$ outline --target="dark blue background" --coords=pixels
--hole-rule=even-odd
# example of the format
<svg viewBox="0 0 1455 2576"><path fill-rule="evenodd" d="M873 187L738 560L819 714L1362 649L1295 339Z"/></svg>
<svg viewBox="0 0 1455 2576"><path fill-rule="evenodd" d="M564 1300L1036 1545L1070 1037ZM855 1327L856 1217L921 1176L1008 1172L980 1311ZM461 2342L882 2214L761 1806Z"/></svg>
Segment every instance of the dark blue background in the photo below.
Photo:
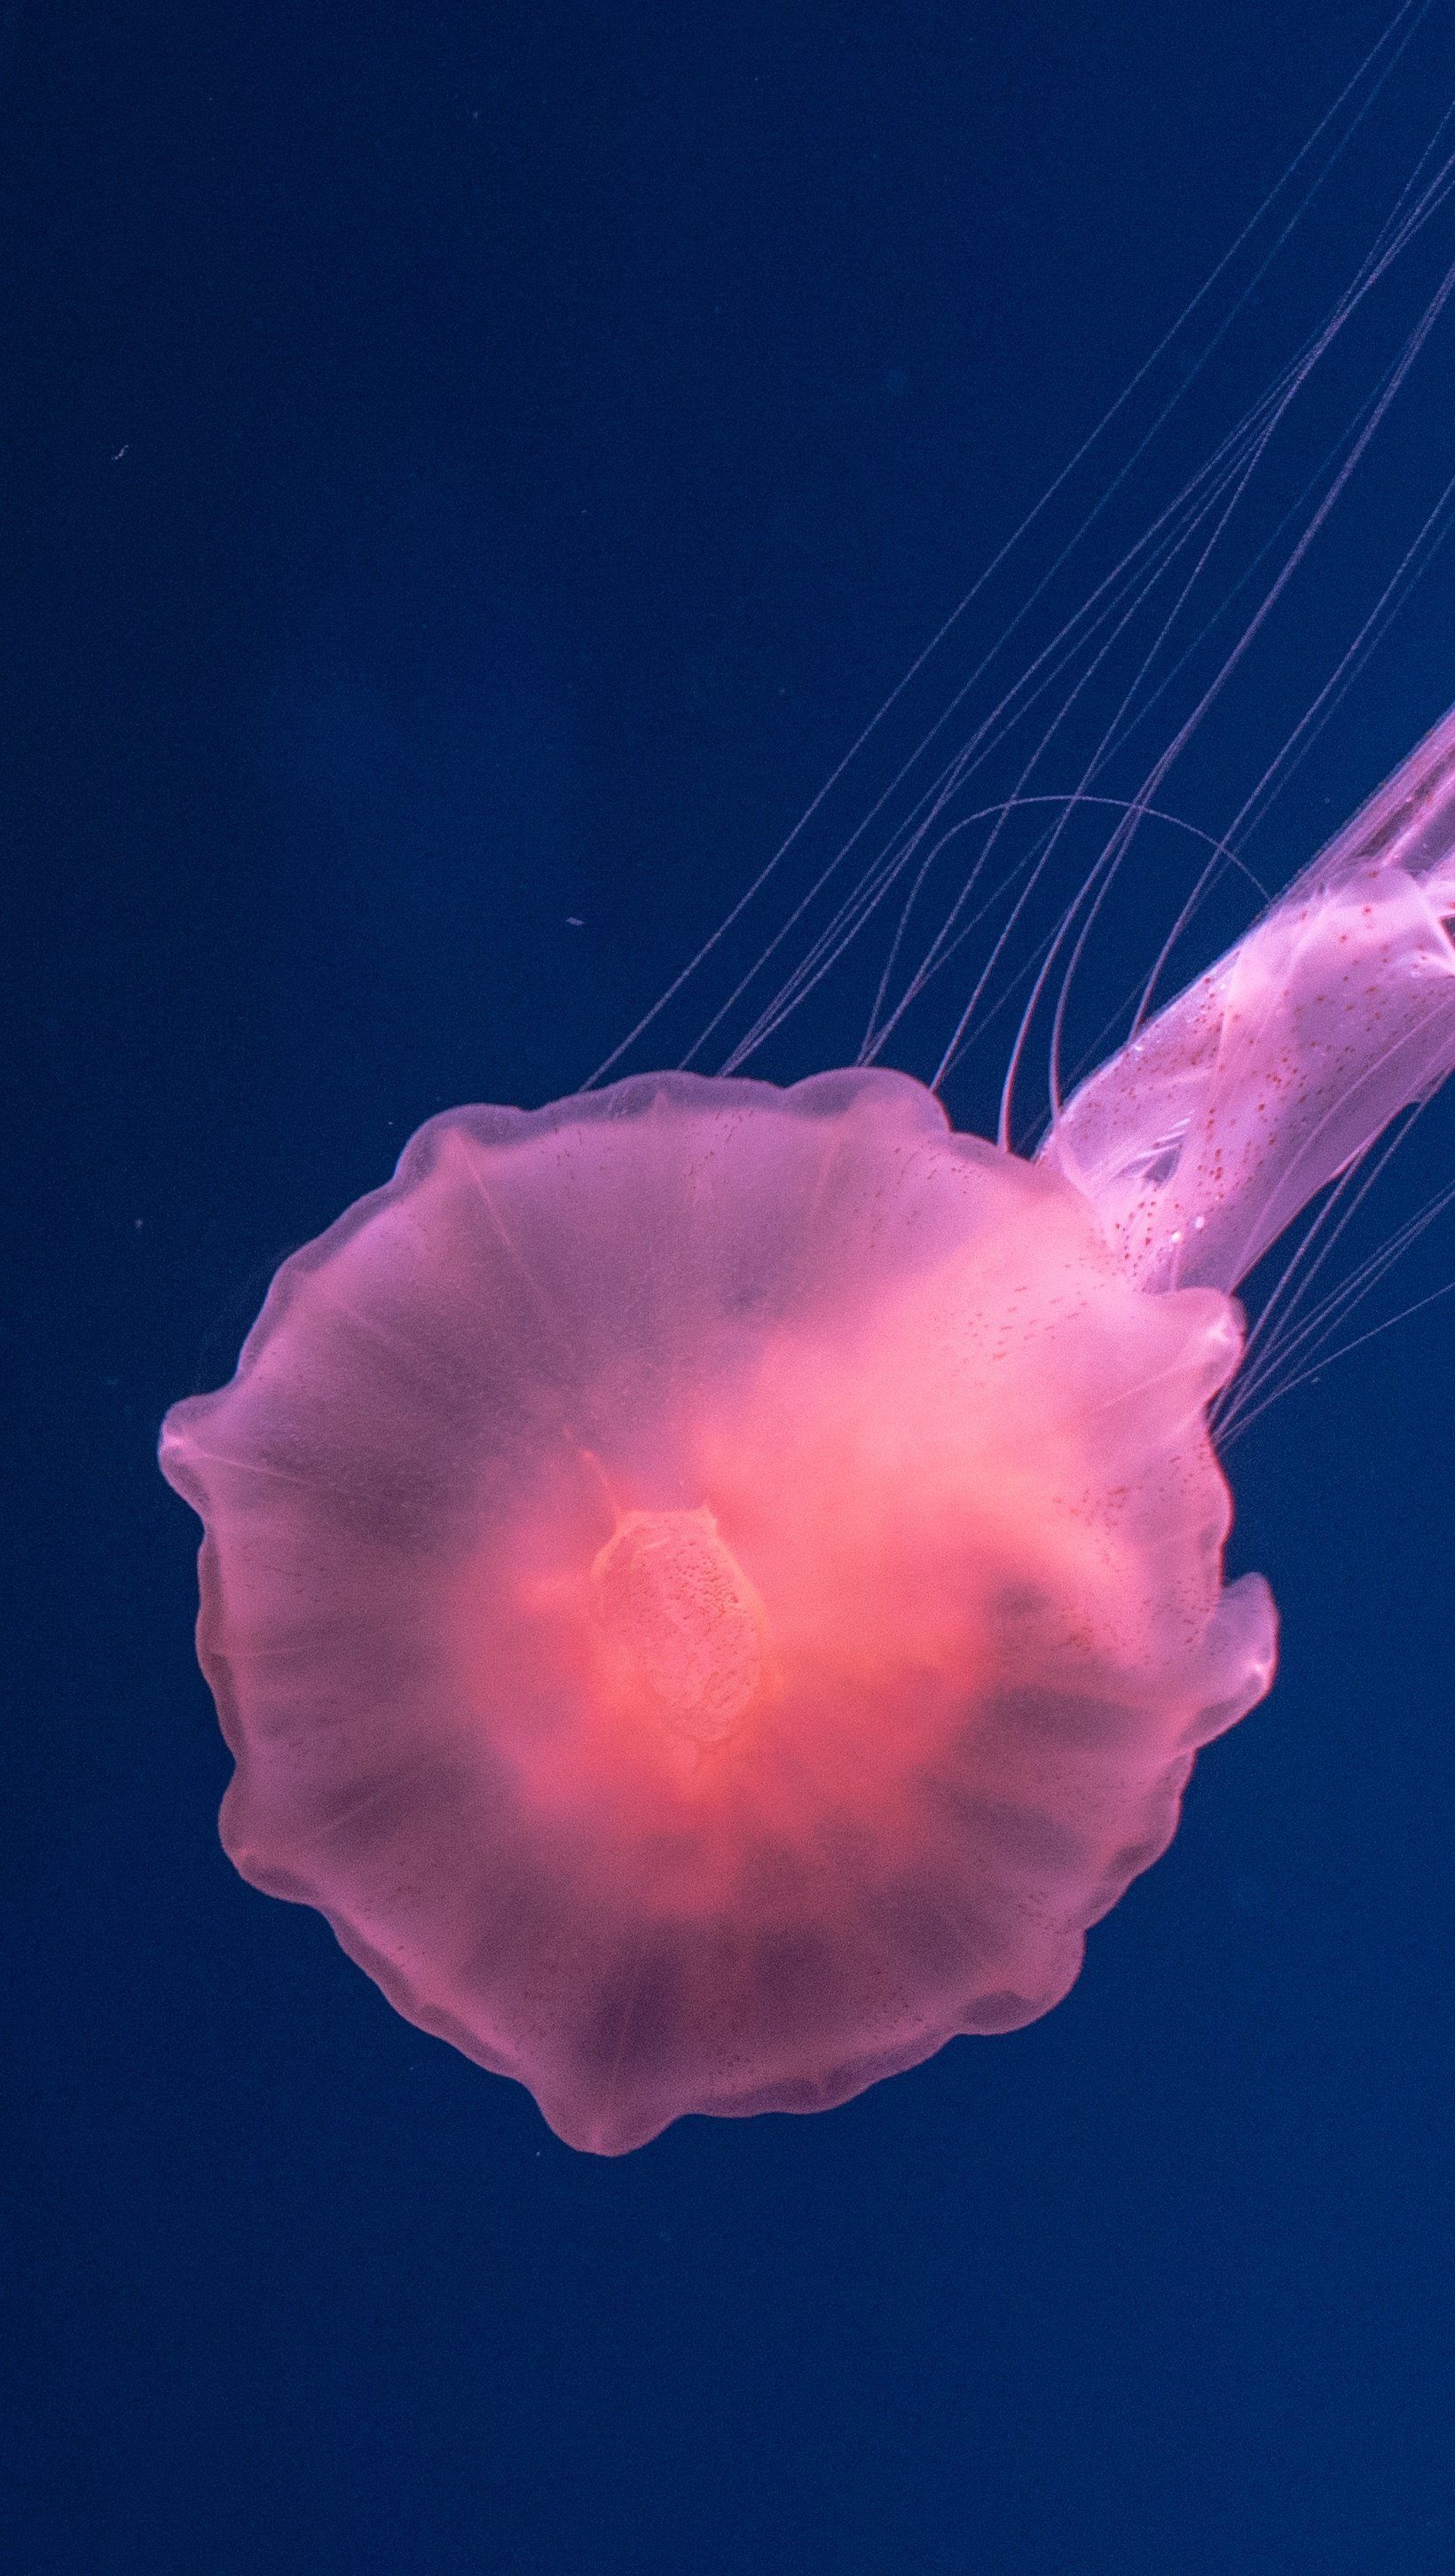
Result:
<svg viewBox="0 0 1455 2576"><path fill-rule="evenodd" d="M18 2576L457 2576L1444 2576L1455 2567L1452 2324L1451 1308L1428 1309L1265 1418L1237 1451L1237 1562L1266 1568L1285 1612L1285 1669L1271 1702L1202 1762L1178 1843L1099 1931L1071 2000L1022 2036L971 2044L825 2118L685 2125L621 2163L572 2155L518 2093L396 2019L314 1916L263 1900L230 1873L212 1826L227 1764L190 1651L195 1528L152 1464L166 1402L226 1375L273 1263L385 1173L418 1120L461 1098L539 1102L579 1083L746 880L914 651L1225 246L1379 28L1371 7L960 5L539 6L253 0L244 8L31 0L0 15L0 360L4 865L13 895L10 1291L19 1437L3 1618L16 2150L13 2366L20 2438L3 2505ZM1320 789L1350 803L1455 695L1451 568L1432 570ZM1444 457L1455 412L1445 343L1412 395L1411 437ZM1412 78L1427 99L1455 86L1455 53L1438 21ZM798 1035L805 1064L844 1053L828 999ZM1279 648L1292 687L1312 645L1296 622Z"/></svg>

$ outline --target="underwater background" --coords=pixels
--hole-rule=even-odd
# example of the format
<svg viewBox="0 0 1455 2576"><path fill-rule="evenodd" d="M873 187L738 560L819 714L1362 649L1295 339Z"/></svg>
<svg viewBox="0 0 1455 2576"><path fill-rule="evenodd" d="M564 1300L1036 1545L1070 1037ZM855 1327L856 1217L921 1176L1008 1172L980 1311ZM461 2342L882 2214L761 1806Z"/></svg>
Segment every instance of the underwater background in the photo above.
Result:
<svg viewBox="0 0 1455 2576"><path fill-rule="evenodd" d="M276 1262L386 1175L414 1126L456 1101L544 1102L585 1081L734 902L899 676L1198 287L1387 23L1381 10L795 0L795 6L213 5L19 0L0 12L0 865L7 891L12 1480L3 1536L10 2425L0 2557L32 2576L1449 2576L1455 2569L1452 2011L1455 1307L1428 1305L1256 1420L1228 1456L1238 1507L1230 1564L1268 1574L1283 1617L1283 1672L1268 1703L1201 1759L1173 1849L1098 1929L1069 2000L1013 2038L969 2042L825 2117L682 2124L620 2162L565 2149L525 2096L396 2018L314 1914L264 1900L231 1872L213 1824L229 1765L192 1652L197 1527L155 1473L156 1425L172 1399L226 1378ZM1403 397L1392 464L1353 495L1237 715L1255 772L1395 550L1401 488L1455 464L1449 331ZM1261 846L1286 876L1455 698L1455 553L1432 564ZM1314 230L1315 295L1359 254L1373 179L1406 166L1455 87L1455 41L1436 10L1362 126L1352 183ZM853 1054L859 1019L826 984L753 1068L784 1080ZM1274 353L1303 327L1309 273L1259 287L1251 328ZM1411 1145L1407 1210L1449 1175L1455 1129L1433 1118ZM1380 1311L1442 1286L1449 1233ZM989 1097L968 1073L951 1111L981 1125Z"/></svg>

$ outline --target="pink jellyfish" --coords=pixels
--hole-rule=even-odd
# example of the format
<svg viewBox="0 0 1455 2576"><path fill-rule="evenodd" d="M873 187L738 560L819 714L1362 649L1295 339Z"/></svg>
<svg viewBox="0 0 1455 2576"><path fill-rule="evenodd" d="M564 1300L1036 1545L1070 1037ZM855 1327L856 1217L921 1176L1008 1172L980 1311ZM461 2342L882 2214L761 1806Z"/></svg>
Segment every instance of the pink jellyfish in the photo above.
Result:
<svg viewBox="0 0 1455 2576"><path fill-rule="evenodd" d="M408 1145L393 1179L282 1266L229 1387L175 1407L161 1438L164 1472L204 1519L199 1650L236 1763L221 1830L238 1870L267 1892L315 1905L401 2013L526 2086L564 2139L606 2153L635 2147L681 2114L823 2108L927 2057L954 2034L1003 2032L1045 2013L1076 1979L1086 1932L1170 1841L1196 1751L1266 1693L1275 1667L1275 1613L1260 1578L1221 1582L1230 1504L1205 1417L1241 1356L1235 1284L1308 1200L1455 1064L1455 713L1244 938L1071 1097L1034 1162L953 1131L929 1090L884 1070L832 1072L790 1088L666 1073L526 1112L475 1106L433 1118Z"/></svg>

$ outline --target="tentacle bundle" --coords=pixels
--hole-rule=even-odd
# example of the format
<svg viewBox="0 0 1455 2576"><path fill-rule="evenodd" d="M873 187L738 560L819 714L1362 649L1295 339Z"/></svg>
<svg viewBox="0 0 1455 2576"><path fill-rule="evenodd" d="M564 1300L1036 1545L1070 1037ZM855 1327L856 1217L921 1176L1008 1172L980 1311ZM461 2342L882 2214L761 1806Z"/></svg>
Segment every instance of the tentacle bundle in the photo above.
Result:
<svg viewBox="0 0 1455 2576"><path fill-rule="evenodd" d="M199 1645L237 1766L222 1812L226 1847L256 1885L315 1906L403 2013L528 2086L563 2137L606 2152L636 2146L681 2113L820 2108L928 2055L953 2033L1006 2030L1047 2010L1076 1977L1085 1930L1169 1841L1196 1748L1260 1697L1274 1665L1272 1606L1256 1578L1221 1588L1228 1500L1203 1419L1239 1355L1237 1311L1213 1289L1145 1295L1121 1271L1085 1201L1063 1177L952 1134L932 1096L900 1075L856 1071L788 1090L672 1074L529 1113L470 1108L434 1120L411 1142L393 1182L284 1265L230 1386L175 1408L164 1429L164 1469L206 1520Z"/></svg>

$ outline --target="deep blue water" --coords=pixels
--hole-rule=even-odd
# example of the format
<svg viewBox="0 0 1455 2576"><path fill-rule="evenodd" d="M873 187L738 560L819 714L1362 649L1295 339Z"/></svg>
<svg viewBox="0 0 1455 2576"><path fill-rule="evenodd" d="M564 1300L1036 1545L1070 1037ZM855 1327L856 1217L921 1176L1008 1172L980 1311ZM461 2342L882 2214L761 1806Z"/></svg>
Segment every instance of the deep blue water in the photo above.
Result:
<svg viewBox="0 0 1455 2576"><path fill-rule="evenodd" d="M384 1176L413 1125L462 1098L541 1102L579 1084L723 911L905 664L1221 252L1383 23L1371 7L826 6L202 5L21 0L0 14L0 620L14 1404L4 1635L13 2156L7 2567L37 2576L1418 2576L1455 2571L1451 2046L1455 1816L1450 1307L1426 1309L1263 1418L1237 1450L1235 1563L1269 1573L1285 1618L1284 1672L1269 1703L1201 1762L1178 1842L1097 1933L1069 2002L1024 2034L970 2043L826 2118L684 2125L620 2163L572 2155L527 2100L394 2017L313 1915L256 1896L224 1862L212 1823L228 1765L191 1652L195 1527L153 1466L166 1403L226 1375L275 1261ZM1455 695L1455 562L1434 564L1323 757L1317 798L1350 805ZM1455 53L1439 21L1370 129L1396 164L1420 102L1455 92ZM1409 455L1439 461L1455 417L1448 336L1409 398ZM1387 548L1379 483L1329 542L1334 597ZM857 1038L825 992L770 1071L836 1060ZM1281 633L1266 687L1295 696L1323 639L1313 612ZM1335 272L1358 232L1347 205L1312 252ZM1258 310L1270 347L1296 326L1273 283ZM1309 849L1311 803L1291 816L1288 867Z"/></svg>

